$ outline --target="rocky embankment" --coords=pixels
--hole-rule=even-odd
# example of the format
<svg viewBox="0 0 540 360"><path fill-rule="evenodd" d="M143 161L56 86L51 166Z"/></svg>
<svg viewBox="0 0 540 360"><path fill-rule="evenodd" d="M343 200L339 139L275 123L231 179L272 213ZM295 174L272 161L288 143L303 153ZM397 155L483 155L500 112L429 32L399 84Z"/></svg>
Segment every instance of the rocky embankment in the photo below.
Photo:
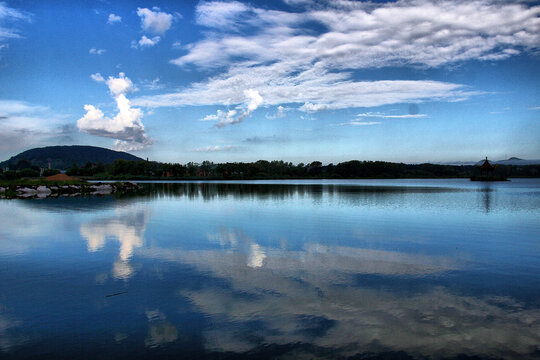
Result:
<svg viewBox="0 0 540 360"><path fill-rule="evenodd" d="M10 185L6 187L0 186L0 198L44 198L51 197L68 196L107 195L115 193L134 193L139 192L143 189L140 185L130 182L120 182L116 183L90 183L78 184L24 185Z"/></svg>

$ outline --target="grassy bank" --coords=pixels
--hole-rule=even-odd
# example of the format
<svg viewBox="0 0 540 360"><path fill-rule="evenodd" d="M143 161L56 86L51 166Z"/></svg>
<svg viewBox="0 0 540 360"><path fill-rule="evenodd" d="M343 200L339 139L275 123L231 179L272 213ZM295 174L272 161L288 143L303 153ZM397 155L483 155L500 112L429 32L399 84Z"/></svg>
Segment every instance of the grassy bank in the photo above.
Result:
<svg viewBox="0 0 540 360"><path fill-rule="evenodd" d="M88 183L86 180L80 180L58 181L48 181L43 178L23 178L19 179L10 180L0 179L0 187L7 188L13 186L51 186L72 185L79 185Z"/></svg>

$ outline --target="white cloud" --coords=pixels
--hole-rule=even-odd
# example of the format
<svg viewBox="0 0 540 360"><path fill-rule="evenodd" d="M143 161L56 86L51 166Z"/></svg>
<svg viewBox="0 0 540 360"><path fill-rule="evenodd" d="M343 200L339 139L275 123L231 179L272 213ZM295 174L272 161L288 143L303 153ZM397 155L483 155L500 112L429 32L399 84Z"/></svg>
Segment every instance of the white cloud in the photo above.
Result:
<svg viewBox="0 0 540 360"><path fill-rule="evenodd" d="M172 14L161 12L159 8L153 8L153 10L146 8L138 8L137 14L141 19L141 26L144 31L147 31L153 34L159 34L163 35L172 26L172 22L174 18Z"/></svg>
<svg viewBox="0 0 540 360"><path fill-rule="evenodd" d="M381 113L378 113L368 112L366 113L361 113L357 114L357 117L366 117L385 118L396 119L417 118L424 118L428 116L425 114L413 114L393 115L389 115Z"/></svg>
<svg viewBox="0 0 540 360"><path fill-rule="evenodd" d="M144 127L141 121L143 114L141 110L137 108L132 108L125 94L136 89L130 79L126 77L124 73L120 73L117 78L111 76L105 81L108 87L111 95L115 100L117 105L118 113L114 118L105 117L102 111L92 105L85 105L86 114L76 122L79 130L92 135L116 139L115 148L126 151L139 150L151 144L152 140L146 135ZM96 77L103 79L99 72Z"/></svg>
<svg viewBox="0 0 540 360"><path fill-rule="evenodd" d="M285 109L283 106L278 106L277 111L276 117L279 118L280 118L284 117L284 113Z"/></svg>
<svg viewBox="0 0 540 360"><path fill-rule="evenodd" d="M462 85L435 81L413 81L395 80L373 81L354 81L348 73L333 73L315 68L299 69L294 73L292 68L284 64L277 63L251 68L247 68L242 65L234 65L224 74L193 85L189 88L177 93L143 97L133 100L137 105L150 107L196 105L234 105L246 103L244 90L256 88L266 105L301 104L300 110L309 112L354 107L371 107L390 104L436 100L454 100L479 94Z"/></svg>
<svg viewBox="0 0 540 360"><path fill-rule="evenodd" d="M241 38L234 33L214 34L206 40L196 43L188 54L178 59L178 64L191 63L200 66L213 66L198 60L197 53L212 47L219 48L218 57L229 61L239 53L253 61L276 60L280 61L298 59L301 55L306 63L318 62L336 68L360 68L415 64L433 67L466 60L494 60L506 58L519 53L523 50L537 48L540 42L540 36L538 32L540 8L487 0L479 0L467 2L441 1L434 3L422 0L412 1L401 1L369 6L359 3L353 8L336 6L296 13L255 8L246 9L244 4L230 14L250 10L255 16L243 17L234 16L232 27L237 28L245 24L257 27ZM204 25L222 29L229 23L226 11L220 9L235 8L229 3L211 2L198 6L198 18ZM315 21L326 27L327 31L315 34L303 24L307 21ZM240 40L244 46L238 49L237 45ZM211 5L215 10L207 9Z"/></svg>
<svg viewBox="0 0 540 360"><path fill-rule="evenodd" d="M348 122L341 123L338 125L343 126L349 125L354 126L369 126L381 124L380 122L374 122L356 121L350 121Z"/></svg>
<svg viewBox="0 0 540 360"><path fill-rule="evenodd" d="M229 145L225 146L216 145L214 146L209 146L196 148L191 151L198 152L212 152L229 151L237 149L239 147Z"/></svg>
<svg viewBox="0 0 540 360"><path fill-rule="evenodd" d="M252 112L258 108L262 103L263 99L257 90L249 89L244 91L244 94L249 101L247 105L247 114L248 114Z"/></svg>
<svg viewBox="0 0 540 360"><path fill-rule="evenodd" d="M105 80L101 74L99 73L94 73L96 74L92 74L91 73L90 78L93 80L97 82L105 82Z"/></svg>
<svg viewBox="0 0 540 360"><path fill-rule="evenodd" d="M309 102L307 102L299 108L300 111L309 112L316 112L330 109L330 106L326 104L313 104Z"/></svg>
<svg viewBox="0 0 540 360"><path fill-rule="evenodd" d="M357 107L367 107L408 102L441 101L462 101L480 93L459 84L426 80L410 81L404 80L358 81L353 70L394 66L439 67L471 60L480 61L495 61L539 48L540 42L540 6L529 7L525 4L485 0L473 0L468 2L415 0L383 3L335 2L320 2L315 6L296 12L290 12L259 8L234 2L202 2L197 8L197 22L209 28L204 39L184 46L188 53L170 62L181 67L192 66L205 69L226 70L208 79L176 93L137 99L138 104L150 106L215 105L235 105L244 103L243 92L248 89L257 89L267 105L298 104L303 111L316 111ZM319 28L307 26L307 22L321 24Z"/></svg>
<svg viewBox="0 0 540 360"><path fill-rule="evenodd" d="M218 127L223 127L229 124L236 124L241 122L261 105L263 101L262 97L257 90L249 89L243 91L245 100L243 105L237 106L235 110L224 111L218 110L216 115L208 115L203 118L202 121L219 121L216 125Z"/></svg>
<svg viewBox="0 0 540 360"><path fill-rule="evenodd" d="M280 106L277 107L275 114L267 114L266 117L268 119L275 119L282 118L285 116L285 112L291 110L288 108L286 108L280 105Z"/></svg>
<svg viewBox="0 0 540 360"><path fill-rule="evenodd" d="M22 38L20 31L16 26L18 23L25 22L32 22L32 14L28 13L24 11L9 7L4 2L0 2L0 53L3 49L7 49L9 46L6 42L11 39Z"/></svg>
<svg viewBox="0 0 540 360"><path fill-rule="evenodd" d="M144 34L138 42L134 41L132 43L132 47L135 48L142 48L155 46L161 39L160 36L155 36L151 38L147 38Z"/></svg>
<svg viewBox="0 0 540 360"><path fill-rule="evenodd" d="M51 142L60 143L64 143L72 141L73 129L65 115L55 113L47 107L16 100L10 100L2 99L0 103L0 158L12 156L14 152L27 148L46 144Z"/></svg>
<svg viewBox="0 0 540 360"><path fill-rule="evenodd" d="M91 48L89 51L90 54L97 55L101 55L107 51L105 49L101 49Z"/></svg>
<svg viewBox="0 0 540 360"><path fill-rule="evenodd" d="M150 81L145 81L143 84L144 87L150 90L158 90L163 88L164 87L161 83L160 85L160 78L158 77Z"/></svg>
<svg viewBox="0 0 540 360"><path fill-rule="evenodd" d="M16 28L11 27L7 27L7 23L11 25L14 23L22 21L25 22L30 22L32 18L32 15L24 11L9 7L4 3L0 1L0 41L12 38L20 38L21 36L19 32Z"/></svg>
<svg viewBox="0 0 540 360"><path fill-rule="evenodd" d="M47 110L48 108L43 106L35 105L23 101L13 100L0 100L0 116L6 117L7 116L11 116L17 114L24 114L40 112Z"/></svg>
<svg viewBox="0 0 540 360"><path fill-rule="evenodd" d="M107 24L111 24L118 23L122 21L122 17L111 13L110 15L109 13Z"/></svg>
<svg viewBox="0 0 540 360"><path fill-rule="evenodd" d="M208 27L219 28L231 28L237 23L238 17L251 8L237 1L228 2L212 1L210 2L203 2L199 3L196 9L196 15L197 23Z"/></svg>
<svg viewBox="0 0 540 360"><path fill-rule="evenodd" d="M540 110L540 106L535 106L537 107L531 107L530 110Z"/></svg>

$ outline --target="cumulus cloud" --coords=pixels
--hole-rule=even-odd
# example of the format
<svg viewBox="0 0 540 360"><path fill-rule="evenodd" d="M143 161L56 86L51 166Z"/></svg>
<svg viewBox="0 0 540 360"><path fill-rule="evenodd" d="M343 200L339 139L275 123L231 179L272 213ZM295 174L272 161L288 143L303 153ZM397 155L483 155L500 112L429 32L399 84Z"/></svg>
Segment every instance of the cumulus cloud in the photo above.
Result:
<svg viewBox="0 0 540 360"><path fill-rule="evenodd" d="M480 93L459 84L425 80L409 81L405 80L359 81L353 71L391 66L409 66L433 68L457 64L467 61L495 61L538 49L540 42L540 6L490 0L454 1L438 1L417 0L379 3L369 3L345 1L319 2L314 5L300 6L304 2L293 1L299 8L294 12L256 7L235 2L201 2L197 8L196 22L208 28L206 38L184 46L186 53L170 62L181 67L191 66L220 72L216 75L179 92L136 100L138 104L149 106L214 105L234 105L243 103L243 90L257 88L267 105L298 104L301 110L308 112L355 107L369 107L399 103L416 103L426 101L462 101Z"/></svg>
<svg viewBox="0 0 540 360"><path fill-rule="evenodd" d="M91 73L90 78L93 80L97 82L105 82L105 80L101 74L99 73L94 73L96 74L92 74Z"/></svg>
<svg viewBox="0 0 540 360"><path fill-rule="evenodd" d="M110 15L109 13L107 24L111 24L118 23L122 21L122 17L111 13Z"/></svg>
<svg viewBox="0 0 540 360"><path fill-rule="evenodd" d="M316 112L329 109L331 107L327 104L315 104L308 102L307 102L299 108L300 111L309 112Z"/></svg>
<svg viewBox="0 0 540 360"><path fill-rule="evenodd" d="M167 30L169 30L172 24L174 17L172 14L161 12L159 8L155 7L151 10L147 8L137 8L137 14L141 19L141 26L143 30L153 34L159 34L164 35Z"/></svg>
<svg viewBox="0 0 540 360"><path fill-rule="evenodd" d="M143 114L141 110L137 108L132 108L129 100L126 96L127 93L134 90L135 88L131 80L126 77L124 73L120 73L116 78L111 76L105 81L109 89L111 95L115 100L118 111L118 114L113 118L106 117L100 109L88 104L84 106L86 114L76 122L79 130L92 135L116 139L115 146L118 150L128 151L139 150L151 144L152 140L146 135L144 126L141 121ZM104 81L103 77L99 73L94 75L98 81Z"/></svg>
<svg viewBox="0 0 540 360"><path fill-rule="evenodd" d="M218 127L223 127L229 124L236 124L241 122L261 105L263 101L262 97L257 90L249 89L244 90L245 101L243 105L239 106L234 110L224 111L218 110L216 115L208 115L203 118L202 121L218 121L216 125Z"/></svg>
<svg viewBox="0 0 540 360"><path fill-rule="evenodd" d="M161 39L161 37L159 36L155 36L151 38L147 38L144 34L139 41L133 41L131 46L134 48L141 48L151 47L155 46Z"/></svg>
<svg viewBox="0 0 540 360"><path fill-rule="evenodd" d="M273 114L267 114L266 117L268 119L277 119L285 117L285 112L291 109L287 108L286 108L280 105L277 108L275 113Z"/></svg>
<svg viewBox="0 0 540 360"><path fill-rule="evenodd" d="M101 55L107 51L104 49L91 48L89 51L90 54L97 55Z"/></svg>

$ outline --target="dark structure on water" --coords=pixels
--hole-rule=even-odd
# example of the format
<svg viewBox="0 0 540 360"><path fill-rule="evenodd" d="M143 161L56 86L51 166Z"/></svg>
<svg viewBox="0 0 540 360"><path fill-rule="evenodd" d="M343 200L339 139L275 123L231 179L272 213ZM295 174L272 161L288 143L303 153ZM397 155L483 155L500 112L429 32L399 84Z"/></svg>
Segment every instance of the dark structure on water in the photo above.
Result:
<svg viewBox="0 0 540 360"><path fill-rule="evenodd" d="M472 181L509 181L504 177L500 176L496 176L494 173L495 168L498 166L497 164L493 165L489 162L487 156L486 157L482 164L480 165L476 165L474 166L480 170L480 176L473 176L469 179Z"/></svg>

